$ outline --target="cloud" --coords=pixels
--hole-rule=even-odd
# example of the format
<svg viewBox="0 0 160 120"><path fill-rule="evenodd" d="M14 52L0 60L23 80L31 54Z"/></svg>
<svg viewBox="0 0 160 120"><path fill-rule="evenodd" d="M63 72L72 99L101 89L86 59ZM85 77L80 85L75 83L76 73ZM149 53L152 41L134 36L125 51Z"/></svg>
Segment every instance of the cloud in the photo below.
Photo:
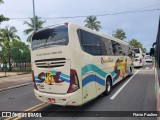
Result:
<svg viewBox="0 0 160 120"><path fill-rule="evenodd" d="M89 15L93 15L111 13L126 11L133 10L138 8L142 8L146 6L152 6L147 8L147 9L154 8L160 8L159 0L117 0L83 0L79 1L75 0L40 0L35 0L36 15L41 16L39 17L45 18L65 16L74 16ZM134 38L140 41L145 46L147 46L148 51L149 49L156 38L158 23L159 11L154 11L156 12L147 12L137 13L118 15L110 15L102 17L97 17L99 21L101 21L102 30L101 30L103 33L111 35L114 30L118 28L122 28L126 33L127 37L127 40ZM5 0L5 4L2 4L0 9L1 13L10 18L26 18L31 17L33 16L32 7L32 0L27 1L21 0L16 0L12 1L8 0ZM23 39L21 40L26 42L27 35L24 35L23 30L27 28L27 26L23 25L24 20L9 20L11 21L1 23L1 27L3 27L7 25L14 26L16 27L18 31L18 35ZM84 26L84 22L85 18L76 18L74 19L47 19L45 24L43 25L46 26L64 22L66 21L78 24Z"/></svg>

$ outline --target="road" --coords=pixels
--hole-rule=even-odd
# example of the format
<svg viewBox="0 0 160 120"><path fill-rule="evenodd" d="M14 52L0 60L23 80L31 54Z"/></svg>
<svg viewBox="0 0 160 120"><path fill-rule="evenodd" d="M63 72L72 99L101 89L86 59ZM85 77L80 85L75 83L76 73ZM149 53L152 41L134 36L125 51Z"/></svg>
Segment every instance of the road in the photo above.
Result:
<svg viewBox="0 0 160 120"><path fill-rule="evenodd" d="M150 63L148 63L142 68L136 68L135 70L136 74L123 80L123 81L114 86L112 91L110 95L106 96L100 96L88 103L80 107L65 107L47 104L43 105L43 107L38 107L37 111L47 111L43 117L44 118L37 118L37 120L52 119L51 118L47 116L53 116L53 111L72 111L69 113L73 116L71 117L56 117L52 118L53 119L65 120L76 119L83 119L85 118L84 117L79 117L84 115L82 113L73 115L73 111L81 111L85 112L90 111L96 111L91 114L96 114L92 116L97 116L101 113L97 111L157 111L156 110L156 101L155 90L154 83L155 85L154 71L152 68ZM43 103L41 102L35 98L33 91L33 87L32 85L28 85L28 86L21 87L6 91L0 92L1 99L0 100L0 111L24 111L28 109L33 108L39 104ZM149 118L141 117L119 117L121 118L115 117L87 117L84 119L91 119L118 120L156 120L156 118L154 117L147 117ZM65 112L64 112L62 116L65 116Z"/></svg>

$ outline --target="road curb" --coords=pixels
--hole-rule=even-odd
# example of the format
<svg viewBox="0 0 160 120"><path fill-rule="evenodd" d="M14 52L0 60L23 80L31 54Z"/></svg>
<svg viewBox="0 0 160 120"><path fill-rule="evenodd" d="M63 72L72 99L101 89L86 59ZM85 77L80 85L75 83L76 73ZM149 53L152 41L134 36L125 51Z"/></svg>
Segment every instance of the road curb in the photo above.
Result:
<svg viewBox="0 0 160 120"><path fill-rule="evenodd" d="M0 89L0 92L12 89L25 86L32 84L31 81L30 83L26 83L13 86L5 88Z"/></svg>

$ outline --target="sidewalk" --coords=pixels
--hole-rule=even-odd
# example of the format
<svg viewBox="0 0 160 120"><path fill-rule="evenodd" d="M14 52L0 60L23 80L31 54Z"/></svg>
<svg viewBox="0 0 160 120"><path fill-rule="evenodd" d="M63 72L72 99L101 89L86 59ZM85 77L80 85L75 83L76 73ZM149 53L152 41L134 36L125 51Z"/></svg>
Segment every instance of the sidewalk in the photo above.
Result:
<svg viewBox="0 0 160 120"><path fill-rule="evenodd" d="M3 89L9 87L16 86L21 84L30 83L32 82L32 77L31 73L29 74L16 75L12 76L4 77L0 78L0 89Z"/></svg>

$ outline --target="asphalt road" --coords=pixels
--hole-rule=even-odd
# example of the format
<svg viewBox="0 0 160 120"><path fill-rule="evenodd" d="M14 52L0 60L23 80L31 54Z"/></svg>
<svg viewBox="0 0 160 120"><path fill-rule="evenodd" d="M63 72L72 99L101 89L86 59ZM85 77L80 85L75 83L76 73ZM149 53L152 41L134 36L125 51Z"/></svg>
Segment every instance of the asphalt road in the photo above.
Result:
<svg viewBox="0 0 160 120"><path fill-rule="evenodd" d="M155 85L154 71L152 68L150 63L148 63L142 68L136 68L137 74L134 75L132 79L129 77L125 79L121 82L114 86L112 91L110 95L106 96L100 96L88 103L80 107L64 107L60 106L52 105L49 104L39 110L40 111L46 111L42 118L37 118L38 120L51 119L61 120L86 119L91 119L95 120L99 119L104 120L156 120L156 118L154 117L147 117L149 118L141 117L98 117L101 113L101 111L156 111L156 101L155 90L154 83ZM23 111L32 107L40 103L42 103L34 97L33 88L32 84L27 86L21 87L6 91L0 92L0 111ZM48 116L53 116L53 111L71 111L69 114L73 116L71 117L50 117ZM87 111L95 111L97 112L92 112L93 116L98 116L96 117L81 117L79 116L84 116L85 112L85 110L87 115ZM83 111L83 115L81 112L80 113L76 112L76 115L73 111ZM64 112L62 116L65 116L66 113Z"/></svg>

